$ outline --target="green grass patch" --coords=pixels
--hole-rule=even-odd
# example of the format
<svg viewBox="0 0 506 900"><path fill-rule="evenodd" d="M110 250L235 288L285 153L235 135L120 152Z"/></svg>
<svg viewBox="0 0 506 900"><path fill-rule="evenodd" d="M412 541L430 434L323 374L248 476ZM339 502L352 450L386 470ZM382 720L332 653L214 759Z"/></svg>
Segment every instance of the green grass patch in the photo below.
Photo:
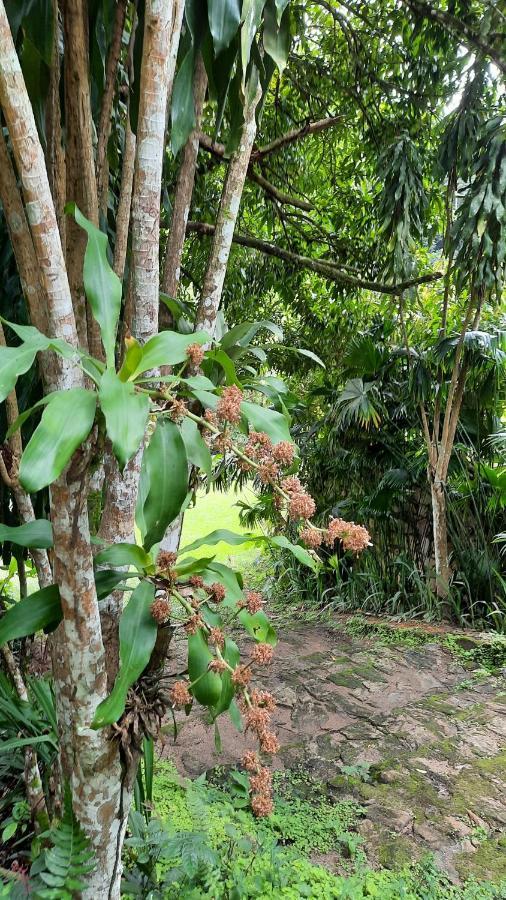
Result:
<svg viewBox="0 0 506 900"><path fill-rule="evenodd" d="M199 492L195 506L190 506L185 514L181 544L182 548L205 535L217 529L226 529L242 534L249 531L239 524L239 509L237 505L238 501L250 502L255 495L248 487L236 492L232 491L222 492L212 489L208 493ZM216 561L227 564L235 569L246 570L252 569L261 552L258 547L246 545L232 546L221 541L218 545L208 546L204 545L191 553L192 556L200 558L215 555Z"/></svg>

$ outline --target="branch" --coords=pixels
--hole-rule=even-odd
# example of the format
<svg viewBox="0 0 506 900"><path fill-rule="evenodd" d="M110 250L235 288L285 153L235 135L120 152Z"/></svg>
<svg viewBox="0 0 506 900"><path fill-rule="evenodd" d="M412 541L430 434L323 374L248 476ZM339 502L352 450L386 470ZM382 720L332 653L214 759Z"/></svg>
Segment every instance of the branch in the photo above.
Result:
<svg viewBox="0 0 506 900"><path fill-rule="evenodd" d="M279 203L293 206L301 209L305 211L310 211L314 208L312 204L298 198L290 196L276 187L262 175L256 171L250 163L247 170L247 175L248 179L259 185L265 192ZM225 145L214 141L207 135L203 133L199 133L199 142L201 147L211 153L222 162L225 157Z"/></svg>
<svg viewBox="0 0 506 900"><path fill-rule="evenodd" d="M330 280L374 292L391 295L395 295L416 285L432 282L441 278L441 273L430 273L408 281L393 285L388 285L355 277L343 271L333 264L325 261L304 256L281 248L271 243L243 234L234 234L233 242L295 265L315 272ZM197 234L201 236L212 236L214 232L214 226L208 223L189 221L186 232Z"/></svg>
<svg viewBox="0 0 506 900"><path fill-rule="evenodd" d="M473 48L482 52L492 60L505 75L506 73L506 59L496 48L485 41L474 29L457 17L444 10L436 8L424 0L400 0L415 13L439 24L448 32L462 39Z"/></svg>
<svg viewBox="0 0 506 900"><path fill-rule="evenodd" d="M251 157L252 162L259 162L266 156L293 142L332 127L343 120L344 116L332 116L307 124L292 130L277 138L260 148L253 151Z"/></svg>

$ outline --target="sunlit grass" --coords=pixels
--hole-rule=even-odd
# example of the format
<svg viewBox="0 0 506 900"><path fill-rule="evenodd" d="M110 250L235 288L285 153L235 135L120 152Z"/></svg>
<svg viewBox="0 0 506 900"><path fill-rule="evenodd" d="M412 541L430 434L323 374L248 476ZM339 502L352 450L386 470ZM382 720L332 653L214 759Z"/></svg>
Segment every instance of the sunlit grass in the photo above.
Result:
<svg viewBox="0 0 506 900"><path fill-rule="evenodd" d="M199 493L196 506L190 507L185 514L181 544L182 548L205 535L217 529L226 529L238 533L249 531L239 524L239 510L236 504L241 500L249 503L254 496L250 489L246 488L237 492L231 491L227 492L211 491L207 493ZM259 548L246 545L234 546L221 542L213 546L202 546L190 554L200 558L215 555L216 561L224 563L238 569L250 568L258 557L260 552Z"/></svg>

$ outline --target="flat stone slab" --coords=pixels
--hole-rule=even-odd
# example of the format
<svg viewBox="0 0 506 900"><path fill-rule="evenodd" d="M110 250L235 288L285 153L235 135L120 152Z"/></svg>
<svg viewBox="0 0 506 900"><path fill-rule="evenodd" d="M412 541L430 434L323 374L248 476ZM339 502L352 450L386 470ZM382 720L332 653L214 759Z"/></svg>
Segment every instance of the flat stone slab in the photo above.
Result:
<svg viewBox="0 0 506 900"><path fill-rule="evenodd" d="M284 631L271 665L260 673L254 684L271 691L279 702L272 721L281 744L281 751L273 760L273 767L301 768L326 783L335 798L354 797L364 805L365 815L359 827L370 863L395 867L431 851L441 867L456 881L473 874L482 879L506 877L506 681L504 677L473 678L439 642L413 648L376 646L373 642L320 626L308 625ZM256 747L251 735L237 732L226 714L219 721L222 750L216 753L214 729L207 727L197 707L188 718L177 716L181 727L175 743L166 735L162 754L173 758L181 774L194 777L218 765L237 766L245 749ZM180 672L184 665L176 643L169 671Z"/></svg>

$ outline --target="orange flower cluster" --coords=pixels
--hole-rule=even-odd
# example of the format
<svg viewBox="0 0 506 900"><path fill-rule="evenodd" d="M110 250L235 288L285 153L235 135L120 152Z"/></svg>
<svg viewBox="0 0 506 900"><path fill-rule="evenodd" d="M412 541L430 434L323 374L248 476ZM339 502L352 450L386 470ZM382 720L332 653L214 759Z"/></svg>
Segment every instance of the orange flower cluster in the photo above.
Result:
<svg viewBox="0 0 506 900"><path fill-rule="evenodd" d="M316 549L322 544L323 536L321 531L312 528L306 527L300 533L300 538L305 545L311 549Z"/></svg>
<svg viewBox="0 0 506 900"><path fill-rule="evenodd" d="M240 601L238 605L242 608L246 608L249 613L253 615L262 609L263 603L263 597L261 593L253 591L249 591L246 593L246 597L245 601Z"/></svg>
<svg viewBox="0 0 506 900"><path fill-rule="evenodd" d="M187 406L185 402L179 399L175 398L171 398L171 403L169 413L171 420L176 423L180 423L185 417L188 411Z"/></svg>
<svg viewBox="0 0 506 900"><path fill-rule="evenodd" d="M270 815L273 811L272 788L272 776L270 771L266 767L262 767L257 754L253 751L246 751L243 756L242 760L242 764L246 771L250 772L250 788L252 793L251 802L252 812L258 817L262 817Z"/></svg>
<svg viewBox="0 0 506 900"><path fill-rule="evenodd" d="M223 648L225 643L225 636L221 628L215 627L211 627L209 635L211 641L216 647Z"/></svg>
<svg viewBox="0 0 506 900"><path fill-rule="evenodd" d="M205 586L205 589L209 596L211 601L216 603L220 603L224 600L226 591L223 585L218 582L214 582L209 586Z"/></svg>
<svg viewBox="0 0 506 900"><path fill-rule="evenodd" d="M227 668L227 663L223 660L216 658L209 663L208 669L213 672L220 673L224 672Z"/></svg>
<svg viewBox="0 0 506 900"><path fill-rule="evenodd" d="M366 528L352 522L348 522L339 518L335 518L330 520L324 539L326 544L332 546L337 538L342 542L344 548L358 554L371 545L370 535Z"/></svg>
<svg viewBox="0 0 506 900"><path fill-rule="evenodd" d="M253 648L252 655L252 661L261 665L267 665L272 662L274 650L272 646L266 643L259 643Z"/></svg>
<svg viewBox="0 0 506 900"><path fill-rule="evenodd" d="M232 682L235 686L239 687L243 687L247 686L251 679L252 675L250 670L248 666L242 665L237 665L232 674Z"/></svg>
<svg viewBox="0 0 506 900"><path fill-rule="evenodd" d="M192 699L186 681L176 681L168 693L171 701L174 706L183 707L191 703Z"/></svg>
<svg viewBox="0 0 506 900"><path fill-rule="evenodd" d="M169 619L171 612L171 605L167 597L163 596L160 596L153 601L150 608L151 615L157 624L162 625Z"/></svg>
<svg viewBox="0 0 506 900"><path fill-rule="evenodd" d="M186 354L191 363L193 367L198 368L201 364L204 358L204 350L198 343L193 343L186 348Z"/></svg>
<svg viewBox="0 0 506 900"><path fill-rule="evenodd" d="M159 553L157 559L157 568L162 572L169 570L174 566L177 560L177 555L175 552L167 551L161 551Z"/></svg>
<svg viewBox="0 0 506 900"><path fill-rule="evenodd" d="M196 613L187 620L184 625L185 630L188 635L194 635L199 628L203 627L205 623L200 614Z"/></svg>
<svg viewBox="0 0 506 900"><path fill-rule="evenodd" d="M219 420L233 424L239 423L241 416L241 411L240 407L243 397L242 391L235 385L224 388L221 395L216 408L216 413Z"/></svg>

